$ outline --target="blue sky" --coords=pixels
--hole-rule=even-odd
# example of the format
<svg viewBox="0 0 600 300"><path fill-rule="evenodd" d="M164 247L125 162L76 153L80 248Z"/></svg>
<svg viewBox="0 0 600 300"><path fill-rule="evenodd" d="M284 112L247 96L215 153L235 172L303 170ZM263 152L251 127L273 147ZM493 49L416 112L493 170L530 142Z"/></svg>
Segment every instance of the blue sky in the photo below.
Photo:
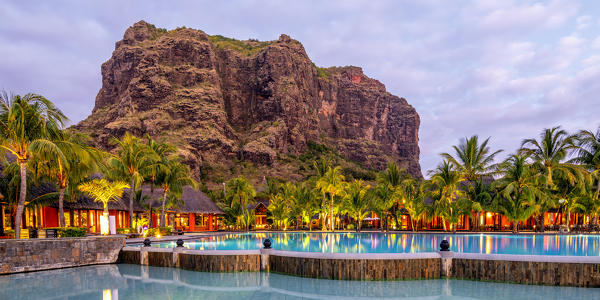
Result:
<svg viewBox="0 0 600 300"><path fill-rule="evenodd" d="M240 39L272 40L285 33L302 42L311 59L319 66L360 65L367 75L383 82L391 93L407 99L417 110L421 117L420 140L422 168L424 172L435 167L440 161L439 153L447 151L461 138L476 134L482 137L491 137L491 146L509 153L518 148L522 139L537 136L543 128L560 125L572 132L581 129L596 129L600 124L600 1L429 1L92 1L0 1L0 89L18 93L37 92L56 102L75 124L91 112L96 94L101 86L100 65L110 57L116 41L120 40L126 28L141 19L168 29L185 26Z"/></svg>

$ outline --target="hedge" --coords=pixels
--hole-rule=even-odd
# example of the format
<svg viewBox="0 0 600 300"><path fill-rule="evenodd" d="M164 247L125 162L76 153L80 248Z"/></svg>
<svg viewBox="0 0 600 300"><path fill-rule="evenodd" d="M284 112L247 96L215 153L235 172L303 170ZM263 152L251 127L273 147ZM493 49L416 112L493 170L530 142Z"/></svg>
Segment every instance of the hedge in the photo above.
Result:
<svg viewBox="0 0 600 300"><path fill-rule="evenodd" d="M144 236L155 236L159 233L162 236L166 236L171 234L172 228L170 227L163 227L159 228L151 228L147 229L144 233Z"/></svg>
<svg viewBox="0 0 600 300"><path fill-rule="evenodd" d="M51 227L49 228L44 228L44 230L47 229L53 229L57 230L57 233L58 237L82 237L86 236L87 228L83 227Z"/></svg>

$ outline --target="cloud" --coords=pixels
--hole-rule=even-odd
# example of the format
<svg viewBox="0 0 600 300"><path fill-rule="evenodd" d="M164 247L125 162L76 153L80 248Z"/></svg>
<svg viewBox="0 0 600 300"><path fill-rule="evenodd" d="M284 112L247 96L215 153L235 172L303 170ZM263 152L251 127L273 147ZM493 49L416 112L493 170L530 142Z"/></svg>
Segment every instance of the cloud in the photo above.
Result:
<svg viewBox="0 0 600 300"><path fill-rule="evenodd" d="M592 129L599 124L600 107L596 103L600 88L600 36L593 35L600 13L593 3L561 0L549 1L432 1L248 1L120 1L112 0L93 2L59 0L51 2L4 1L0 16L0 88L20 93L38 92L57 102L75 123L90 113L101 84L100 65L111 56L114 46L128 26L141 19L169 29L185 26L240 39L254 38L271 41L284 32L302 42L311 59L319 66L353 65L362 66L366 74L384 83L389 91L408 100L421 115L420 142L423 173L435 167L440 160L439 153L446 152L463 137L477 134L483 137L491 136L491 147L510 153L516 149L523 138L536 136L543 128L562 124L567 130Z"/></svg>

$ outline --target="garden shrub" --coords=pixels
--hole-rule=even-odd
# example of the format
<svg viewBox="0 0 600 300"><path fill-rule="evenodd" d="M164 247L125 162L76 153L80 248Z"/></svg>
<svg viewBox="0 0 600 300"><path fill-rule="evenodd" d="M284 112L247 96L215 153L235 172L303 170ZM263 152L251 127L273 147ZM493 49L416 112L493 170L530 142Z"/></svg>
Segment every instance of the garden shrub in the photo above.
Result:
<svg viewBox="0 0 600 300"><path fill-rule="evenodd" d="M44 228L44 230L47 229L53 229L57 231L58 238L59 237L82 237L86 236L87 228L83 227L52 227L50 228Z"/></svg>
<svg viewBox="0 0 600 300"><path fill-rule="evenodd" d="M159 233L162 237L163 236L171 235L172 228L170 227L162 227L160 228L150 228L146 230L144 234L146 237L155 236Z"/></svg>

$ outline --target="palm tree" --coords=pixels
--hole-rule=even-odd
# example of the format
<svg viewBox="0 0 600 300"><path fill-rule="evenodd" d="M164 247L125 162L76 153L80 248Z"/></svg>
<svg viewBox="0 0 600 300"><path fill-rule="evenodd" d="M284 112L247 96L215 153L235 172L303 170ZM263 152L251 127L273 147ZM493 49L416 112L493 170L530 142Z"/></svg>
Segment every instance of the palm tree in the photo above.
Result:
<svg viewBox="0 0 600 300"><path fill-rule="evenodd" d="M356 231L360 233L361 227L361 223L364 218L368 213L369 202L370 202L368 191L371 187L369 185L365 185L362 180L355 180L347 185L345 195L342 200L345 208L348 212L350 216L354 217L357 223L356 226Z"/></svg>
<svg viewBox="0 0 600 300"><path fill-rule="evenodd" d="M527 164L528 155L517 154L511 156L500 165L499 172L503 177L494 183L499 190L496 201L500 202L498 207L503 215L510 221L513 222L513 233L518 233L518 222L524 221L532 215L538 209L534 199L541 193L538 187L535 170L532 166Z"/></svg>
<svg viewBox="0 0 600 300"><path fill-rule="evenodd" d="M434 206L438 207L437 212L441 214L444 230L446 230L446 220L451 212L452 208L449 206L453 201L461 197L464 192L458 189L461 178L460 173L456 171L454 165L445 159L434 171L430 181L432 186L435 191L434 199L436 199Z"/></svg>
<svg viewBox="0 0 600 300"><path fill-rule="evenodd" d="M152 206L154 203L154 190L156 186L157 182L157 178L161 172L166 172L166 169L169 156L175 152L175 147L165 142L158 142L154 140L147 133L146 137L147 143L148 148L155 154L158 159L157 163L152 164L145 168L144 167L145 172L144 176L150 184L150 200L148 203L148 214L149 228L152 228L153 221L152 220Z"/></svg>
<svg viewBox="0 0 600 300"><path fill-rule="evenodd" d="M390 162L385 170L378 174L377 181L379 183L387 183L394 192L407 176L404 172L402 172L394 162ZM397 197L397 193L394 193L394 199L395 205L390 207L391 211L390 213L393 217L395 221L396 228L399 228L399 224L398 219L396 212L399 208L399 197Z"/></svg>
<svg viewBox="0 0 600 300"><path fill-rule="evenodd" d="M600 126L595 133L585 130L580 131L577 135L577 149L576 156L573 161L582 165L596 180L595 198L600 198Z"/></svg>
<svg viewBox="0 0 600 300"><path fill-rule="evenodd" d="M8 96L5 92L0 95L0 134L1 148L9 152L15 156L16 160L20 167L20 186L19 199L17 203L15 222L15 238L20 239L21 220L23 213L26 198L27 186L27 163L33 153L50 149L57 146L51 141L57 136L67 120L66 116L49 100L40 95L30 93L23 96L15 95Z"/></svg>
<svg viewBox="0 0 600 300"><path fill-rule="evenodd" d="M421 180L413 179L412 178L403 180L397 192L399 193L405 208L408 212L410 217L411 226L411 230L416 231L418 226L418 222L426 212L425 198L425 194L423 190L423 184Z"/></svg>
<svg viewBox="0 0 600 300"><path fill-rule="evenodd" d="M271 213L271 217L277 229L281 229L282 224L284 229L287 227L287 222L289 218L290 214L290 210L289 199L286 199L286 197L280 193L270 197L270 201L268 209Z"/></svg>
<svg viewBox="0 0 600 300"><path fill-rule="evenodd" d="M316 179L317 181L325 176L326 172L331 167L327 160L322 156L319 161L314 161L313 166L316 171ZM321 193L322 197L321 212L320 217L322 230L325 231L326 229L326 202L325 204L326 198L326 194L325 190L320 189L319 192Z"/></svg>
<svg viewBox="0 0 600 300"><path fill-rule="evenodd" d="M87 194L94 199L94 201L103 203L104 210L101 222L101 233L105 235L109 234L108 219L109 214L108 209L108 203L112 201L118 201L118 198L122 196L124 188L131 188L127 183L120 181L111 182L103 178L101 179L96 179L83 183L78 186L79 190Z"/></svg>
<svg viewBox="0 0 600 300"><path fill-rule="evenodd" d="M59 209L59 226L64 227L65 225L63 205L66 191L70 189L71 200L75 199L75 191L77 186L87 178L91 174L98 169L98 165L101 161L103 156L103 152L86 144L88 137L81 134L71 134L63 132L53 141L56 146L41 150L35 154L35 161L36 169L43 174L50 180L55 182L59 191L58 203Z"/></svg>
<svg viewBox="0 0 600 300"><path fill-rule="evenodd" d="M227 192L226 195L231 206L232 207L237 204L241 205L242 214L244 219L246 231L249 231L249 224L247 216L247 205L251 204L254 200L256 193L252 185L248 182L246 178L241 175L227 182L226 187Z"/></svg>
<svg viewBox="0 0 600 300"><path fill-rule="evenodd" d="M477 231L479 228L478 223L479 225L480 212L485 208L489 208L491 205L493 200L491 192L492 192L489 184L485 184L481 178L480 178L469 184L470 187L468 188L466 193L468 198L473 204L472 208L477 212L476 217L473 223L475 225L473 226Z"/></svg>
<svg viewBox="0 0 600 300"><path fill-rule="evenodd" d="M300 222L307 222L310 231L312 230L311 221L311 216L312 216L319 211L318 203L314 200L317 200L311 188L309 188L305 183L301 183L296 185L293 193L293 211L297 213L299 218Z"/></svg>
<svg viewBox="0 0 600 300"><path fill-rule="evenodd" d="M554 177L561 176L568 179L571 183L575 181L576 173L578 167L570 163L563 162L570 150L575 148L574 137L569 135L565 130L561 130L560 126L549 129L544 129L540 136L540 140L532 139L527 139L523 140L519 152L530 156L534 161L533 167L539 170L545 174L544 181L544 185L547 191L554 188ZM540 209L540 226L542 233L545 228L545 213L551 205L544 203L550 197L540 197L538 205Z"/></svg>
<svg viewBox="0 0 600 300"><path fill-rule="evenodd" d="M146 145L140 142L140 139L127 132L120 140L115 138L110 141L117 145L117 155L110 157L108 161L108 172L109 178L129 182L133 192L129 194L129 210L130 226L133 226L133 207L135 191L141 186L144 180L144 176L146 169L151 168L159 161L159 157Z"/></svg>
<svg viewBox="0 0 600 300"><path fill-rule="evenodd" d="M190 176L190 170L188 166L182 163L179 157L175 156L169 156L165 162L165 166L157 176L156 183L161 186L163 195L162 196L160 222L160 227L164 227L166 223L165 212L167 201L167 196L170 195L175 196L175 199L179 197L183 191L184 186L190 185L196 189L197 183Z"/></svg>
<svg viewBox="0 0 600 300"><path fill-rule="evenodd" d="M375 188L372 192L371 202L370 206L372 210L379 215L382 220L381 225L381 229L383 232L383 229L388 230L388 215L390 212L390 208L396 203L393 189L388 182L382 182L377 184Z"/></svg>
<svg viewBox="0 0 600 300"><path fill-rule="evenodd" d="M485 139L480 145L477 134L469 138L464 138L458 146L453 146L456 157L446 153L441 154L443 157L455 166L461 175L461 180L466 181L467 195L472 202L476 200L469 197L471 194L467 192L473 188L472 183L481 178L481 176L491 174L495 166L493 163L495 156L504 150L498 150L491 153L488 144L490 138ZM479 222L475 221L475 230L479 230ZM479 220L480 211L476 211L476 220Z"/></svg>
<svg viewBox="0 0 600 300"><path fill-rule="evenodd" d="M326 173L317 182L317 188L323 193L327 193L330 197L329 201L330 209L330 230L334 232L334 200L336 196L341 196L344 191L344 177L341 173L341 169L339 166L334 168L329 167Z"/></svg>

